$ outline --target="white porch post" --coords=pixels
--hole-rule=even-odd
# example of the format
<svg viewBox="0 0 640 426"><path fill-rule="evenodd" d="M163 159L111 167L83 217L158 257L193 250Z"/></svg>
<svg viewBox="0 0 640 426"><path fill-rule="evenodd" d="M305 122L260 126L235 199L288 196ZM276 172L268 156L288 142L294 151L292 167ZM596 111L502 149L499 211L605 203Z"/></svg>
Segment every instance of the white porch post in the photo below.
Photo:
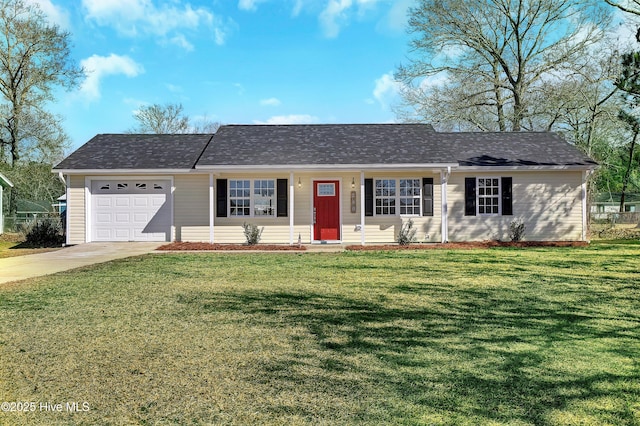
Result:
<svg viewBox="0 0 640 426"><path fill-rule="evenodd" d="M216 202L214 198L214 177L213 173L210 173L209 178L209 229L209 242L212 243L214 242L214 228L215 206Z"/></svg>
<svg viewBox="0 0 640 426"><path fill-rule="evenodd" d="M289 216L290 238L290 245L294 245L294 195L295 191L294 184L294 173L290 171L289 184Z"/></svg>
<svg viewBox="0 0 640 426"><path fill-rule="evenodd" d="M361 171L360 176L360 208L361 216L360 220L361 226L361 245L365 246L365 182L364 171Z"/></svg>
<svg viewBox="0 0 640 426"><path fill-rule="evenodd" d="M441 242L444 243L448 242L448 211L447 190L448 180L450 173L450 167L446 171L441 169L441 202L442 206L441 219Z"/></svg>

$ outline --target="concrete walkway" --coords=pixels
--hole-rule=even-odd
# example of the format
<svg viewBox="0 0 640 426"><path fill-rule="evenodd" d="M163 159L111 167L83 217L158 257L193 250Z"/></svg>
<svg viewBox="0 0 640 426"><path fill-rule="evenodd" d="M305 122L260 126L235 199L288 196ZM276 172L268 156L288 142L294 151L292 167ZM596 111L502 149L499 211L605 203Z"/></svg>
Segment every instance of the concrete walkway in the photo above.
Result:
<svg viewBox="0 0 640 426"><path fill-rule="evenodd" d="M123 258L145 254L151 252L164 243L127 242L125 243L90 243L73 246L50 252L0 259L0 284L34 277L47 275L76 268Z"/></svg>

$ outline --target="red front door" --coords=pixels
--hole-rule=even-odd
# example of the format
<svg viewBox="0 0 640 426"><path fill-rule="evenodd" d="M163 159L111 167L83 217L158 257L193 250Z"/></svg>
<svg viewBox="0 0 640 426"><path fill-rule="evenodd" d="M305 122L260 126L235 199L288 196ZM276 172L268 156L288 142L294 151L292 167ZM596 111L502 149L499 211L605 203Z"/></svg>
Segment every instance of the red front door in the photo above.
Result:
<svg viewBox="0 0 640 426"><path fill-rule="evenodd" d="M339 181L328 181L314 181L314 240L321 241L333 240L335 241L340 240L340 209L339 186Z"/></svg>

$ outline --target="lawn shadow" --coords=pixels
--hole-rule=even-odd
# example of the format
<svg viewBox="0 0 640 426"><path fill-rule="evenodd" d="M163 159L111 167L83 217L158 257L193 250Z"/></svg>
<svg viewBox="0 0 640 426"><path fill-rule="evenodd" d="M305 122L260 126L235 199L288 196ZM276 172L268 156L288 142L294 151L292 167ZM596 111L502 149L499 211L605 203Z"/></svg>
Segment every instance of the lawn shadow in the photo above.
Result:
<svg viewBox="0 0 640 426"><path fill-rule="evenodd" d="M605 348L619 359L640 359L640 350L635 340L639 334L640 318L635 312L624 312L624 326L615 325L620 318L595 308L593 303L608 303L602 299L550 303L535 296L507 290L462 289L444 284L424 286L415 285L397 286L385 295L393 300L394 292L414 294L429 303L398 304L377 301L372 298L350 298L342 295L304 292L258 290L217 293L194 293L182 297L181 302L204 312L241 312L244 320L274 327L295 326L306 330L306 343L312 342L318 349L312 355L301 350L283 354L265 363L257 380L270 383L281 391L310 392L324 391L349 396L348 391L363 395L367 389L376 389L386 395L385 407L369 407L379 415L384 410L388 421L393 419L448 418L453 422L472 419L479 422L550 424L552 412L602 398L620 397L619 389L627 383L640 381L638 368L617 371L609 366L590 368L589 358L601 356L601 347L589 349L589 342L611 341L628 342L627 346ZM599 411L600 421L638 416L617 406ZM304 371L306 365L319 366L321 372L311 379ZM293 405L285 409L304 415L304 407ZM367 412L359 414L367 421ZM300 342L289 342L295 347Z"/></svg>

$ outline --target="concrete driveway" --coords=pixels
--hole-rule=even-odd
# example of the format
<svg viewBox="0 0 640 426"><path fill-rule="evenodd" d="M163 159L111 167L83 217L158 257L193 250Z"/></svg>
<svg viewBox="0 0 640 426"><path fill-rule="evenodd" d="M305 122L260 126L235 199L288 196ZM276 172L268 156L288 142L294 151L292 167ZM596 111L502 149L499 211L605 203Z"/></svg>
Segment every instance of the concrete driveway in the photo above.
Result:
<svg viewBox="0 0 640 426"><path fill-rule="evenodd" d="M57 251L0 259L0 284L40 276L47 275L80 267L143 254L151 252L164 243L129 242L121 243L90 243L67 247Z"/></svg>

